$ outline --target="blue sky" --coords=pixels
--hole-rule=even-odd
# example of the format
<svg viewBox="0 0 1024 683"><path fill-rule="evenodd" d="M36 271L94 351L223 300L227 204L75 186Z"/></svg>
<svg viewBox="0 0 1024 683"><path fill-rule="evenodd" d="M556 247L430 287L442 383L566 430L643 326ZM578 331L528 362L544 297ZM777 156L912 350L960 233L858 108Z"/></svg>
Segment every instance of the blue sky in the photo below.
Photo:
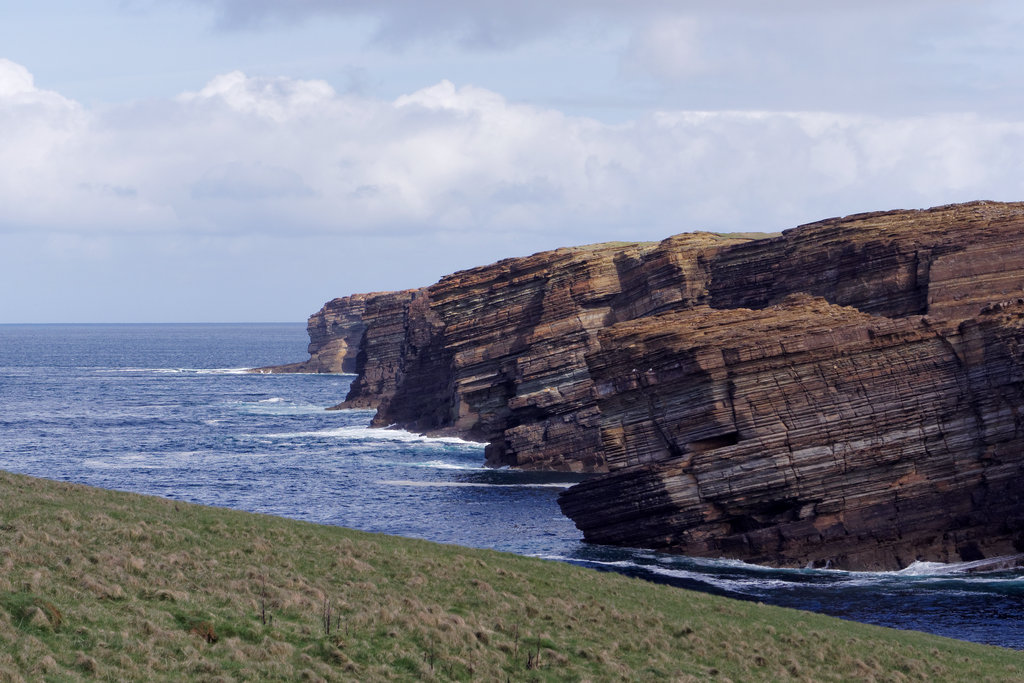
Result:
<svg viewBox="0 0 1024 683"><path fill-rule="evenodd" d="M475 0L38 0L32 3L0 2L0 322L300 321L336 295L427 285L452 271L554 247L608 240L651 240L694 229L775 231L829 216L893 208L917 208L974 199L1024 200L1024 6L1012 2L741 0L731 2Z"/></svg>

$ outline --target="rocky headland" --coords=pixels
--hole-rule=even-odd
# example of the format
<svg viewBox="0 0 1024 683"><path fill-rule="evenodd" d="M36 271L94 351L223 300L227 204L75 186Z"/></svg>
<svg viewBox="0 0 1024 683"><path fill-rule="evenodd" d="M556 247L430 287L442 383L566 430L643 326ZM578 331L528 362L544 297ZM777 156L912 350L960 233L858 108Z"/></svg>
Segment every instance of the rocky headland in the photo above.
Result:
<svg viewBox="0 0 1024 683"><path fill-rule="evenodd" d="M891 569L919 560L975 560L1024 552L1024 496L1018 484L1024 465L1024 203L975 202L923 210L878 212L824 220L766 238L690 232L655 243L611 243L549 251L453 274L424 289L336 298L310 319L310 361L265 371L354 372L357 376L342 407L375 408L374 424L437 434L455 434L486 442L487 465L598 473L560 496L561 507L591 541L780 565Z"/></svg>

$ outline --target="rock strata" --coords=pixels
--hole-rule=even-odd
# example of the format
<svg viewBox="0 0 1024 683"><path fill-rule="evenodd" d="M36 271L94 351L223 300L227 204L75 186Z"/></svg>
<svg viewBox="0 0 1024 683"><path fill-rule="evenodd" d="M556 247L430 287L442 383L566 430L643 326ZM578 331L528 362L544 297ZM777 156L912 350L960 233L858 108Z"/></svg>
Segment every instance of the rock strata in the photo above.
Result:
<svg viewBox="0 0 1024 683"><path fill-rule="evenodd" d="M367 298L373 298L374 294L356 294L351 296L335 299L327 303L308 319L307 329L310 340L307 352L311 355L307 361L291 364L256 369L252 372L269 373L355 373L357 368L357 357L366 327L363 317Z"/></svg>
<svg viewBox="0 0 1024 683"><path fill-rule="evenodd" d="M559 503L590 541L776 564L896 569L918 559L974 561L1024 551L1024 498L1014 485L1024 471L1024 205L977 202L919 211L880 212L814 222L765 239L704 233L682 234L657 243L613 243L544 252L454 274L425 289L349 297L331 302L310 321L312 357L299 372L347 365L358 373L343 407L376 407L375 423L431 433L453 433L486 442L488 465L601 473L564 493Z"/></svg>
<svg viewBox="0 0 1024 683"><path fill-rule="evenodd" d="M605 333L590 366L598 387L603 447L612 473L580 484L562 495L561 506L592 542L640 546L695 555L737 557L756 563L894 569L920 559L947 561L975 560L1024 550L1024 500L1014 484L1024 472L1024 430L1015 414L1020 409L1024 305L1008 306L996 317L963 326L960 334L946 337L920 315L894 319L870 315L805 295L793 295L769 309L694 309L618 325Z"/></svg>
<svg viewBox="0 0 1024 683"><path fill-rule="evenodd" d="M893 317L925 313L937 319L960 320L976 315L985 304L1022 292L1024 281L1020 246L1024 231L1021 203L975 202L923 210L878 212L825 220L788 230L781 237L738 245L725 251L716 259L710 285L711 305L717 308L762 308L782 300L788 294L803 292L823 297L834 303L853 306L868 313Z"/></svg>

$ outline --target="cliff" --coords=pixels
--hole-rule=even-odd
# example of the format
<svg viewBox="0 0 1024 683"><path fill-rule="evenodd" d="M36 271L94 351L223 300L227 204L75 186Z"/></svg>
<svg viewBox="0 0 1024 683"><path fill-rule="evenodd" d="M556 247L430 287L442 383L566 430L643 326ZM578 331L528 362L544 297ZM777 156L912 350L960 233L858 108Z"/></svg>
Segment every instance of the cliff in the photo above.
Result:
<svg viewBox="0 0 1024 683"><path fill-rule="evenodd" d="M694 309L615 326L601 337L602 350L593 357L590 368L599 387L602 439L611 474L585 482L562 495L561 506L592 542L641 546L695 555L737 557L757 563L891 569L922 559L945 561L975 560L1024 550L1024 499L1015 484L1024 469L1024 429L1020 423L1024 305L1016 303L945 336L924 316L890 319L827 303L824 299L795 294L769 309Z"/></svg>
<svg viewBox="0 0 1024 683"><path fill-rule="evenodd" d="M977 202L925 210L879 212L819 221L763 240L693 232L655 243L616 243L544 252L454 274L423 290L348 297L331 309L346 350L358 345L357 378L343 407L377 407L376 424L468 436L488 443L486 459L490 465L603 473L565 492L559 502L589 541L743 559L767 564L892 568L917 560L975 559L1024 550L1024 500L1012 484L1024 472L1024 328L1024 204Z"/></svg>
<svg viewBox="0 0 1024 683"><path fill-rule="evenodd" d="M598 348L597 334L614 322L706 300L709 256L728 244L742 243L743 239L726 239L710 233L694 233L647 244L614 243L544 252L454 274L423 290L376 295L366 299L363 320L367 327L357 366L358 376L342 408L377 407L374 426L394 425L438 434L454 433L487 443L487 465L550 470L605 471L594 388L585 357Z"/></svg>
<svg viewBox="0 0 1024 683"><path fill-rule="evenodd" d="M308 319L307 330L310 340L307 352L311 355L308 360L292 364L253 369L258 373L355 373L357 368L357 357L361 340L366 328L363 318L367 299L374 294L356 294L351 296L335 299L327 303Z"/></svg>

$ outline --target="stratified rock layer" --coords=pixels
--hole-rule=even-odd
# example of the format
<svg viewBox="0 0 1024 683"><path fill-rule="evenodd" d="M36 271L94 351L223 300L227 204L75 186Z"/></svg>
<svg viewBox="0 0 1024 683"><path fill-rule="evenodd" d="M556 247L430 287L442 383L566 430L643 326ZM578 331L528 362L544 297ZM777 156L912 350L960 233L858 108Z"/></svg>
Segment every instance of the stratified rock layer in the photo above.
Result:
<svg viewBox="0 0 1024 683"><path fill-rule="evenodd" d="M726 245L742 243L709 233L695 233L647 244L606 244L544 252L450 275L427 289L370 296L363 301L366 332L357 366L358 377L341 408L376 407L375 426L393 425L438 434L453 433L487 443L487 465L549 470L604 471L595 394L585 355L597 349L597 333L614 322L680 306L691 306L707 298L708 258Z"/></svg>
<svg viewBox="0 0 1024 683"><path fill-rule="evenodd" d="M568 490L559 501L590 541L656 548L697 555L734 557L760 563L890 569L918 560L971 560L1024 550L1024 500L1014 484L1024 471L1022 358L1024 303L1024 206L981 202L922 211L873 213L803 225L777 238L732 246L717 253L710 270L709 305L621 323L601 334L599 351L587 359L598 390L603 449L610 473Z"/></svg>
<svg viewBox="0 0 1024 683"><path fill-rule="evenodd" d="M254 372L273 373L354 373L357 369L357 358L361 341L367 326L363 319L367 299L372 298L375 294L357 294L335 299L327 303L308 319L307 330L311 340L307 350L311 357L306 361L285 365L254 369Z"/></svg>
<svg viewBox="0 0 1024 683"><path fill-rule="evenodd" d="M1019 294L1024 286L1024 255L1019 248L1024 231L1023 204L976 202L918 211L879 212L825 220L791 229L778 238L739 245L722 252L716 260L710 285L711 305L717 308L762 308L798 291L823 297L834 303L853 306L868 313L893 317L925 313L938 319L957 320L975 316L985 304Z"/></svg>
<svg viewBox="0 0 1024 683"><path fill-rule="evenodd" d="M618 325L601 336L602 349L590 361L598 391L603 443L611 473L580 484L561 496L562 507L592 542L641 546L696 555L738 557L757 563L891 569L917 560L970 560L1024 550L1024 501L1014 485L1024 471L1024 430L1015 414L1021 407L1023 305L1008 306L997 318L983 319L953 337L945 337L919 315L898 319L880 318L799 294L768 310L698 308Z"/></svg>
<svg viewBox="0 0 1024 683"><path fill-rule="evenodd" d="M854 568L895 568L917 560L975 559L1024 550L1024 501L1014 485L1024 470L1024 248L1024 205L976 202L924 210L864 214L805 225L768 239L730 239L707 233L679 235L658 243L598 245L546 252L457 273L421 290L351 297L329 303L348 357L358 344L357 378L343 407L377 407L375 424L466 436L487 442L488 465L604 473L565 492L559 502L588 540L785 565L825 564ZM316 353L333 347L326 337Z"/></svg>

